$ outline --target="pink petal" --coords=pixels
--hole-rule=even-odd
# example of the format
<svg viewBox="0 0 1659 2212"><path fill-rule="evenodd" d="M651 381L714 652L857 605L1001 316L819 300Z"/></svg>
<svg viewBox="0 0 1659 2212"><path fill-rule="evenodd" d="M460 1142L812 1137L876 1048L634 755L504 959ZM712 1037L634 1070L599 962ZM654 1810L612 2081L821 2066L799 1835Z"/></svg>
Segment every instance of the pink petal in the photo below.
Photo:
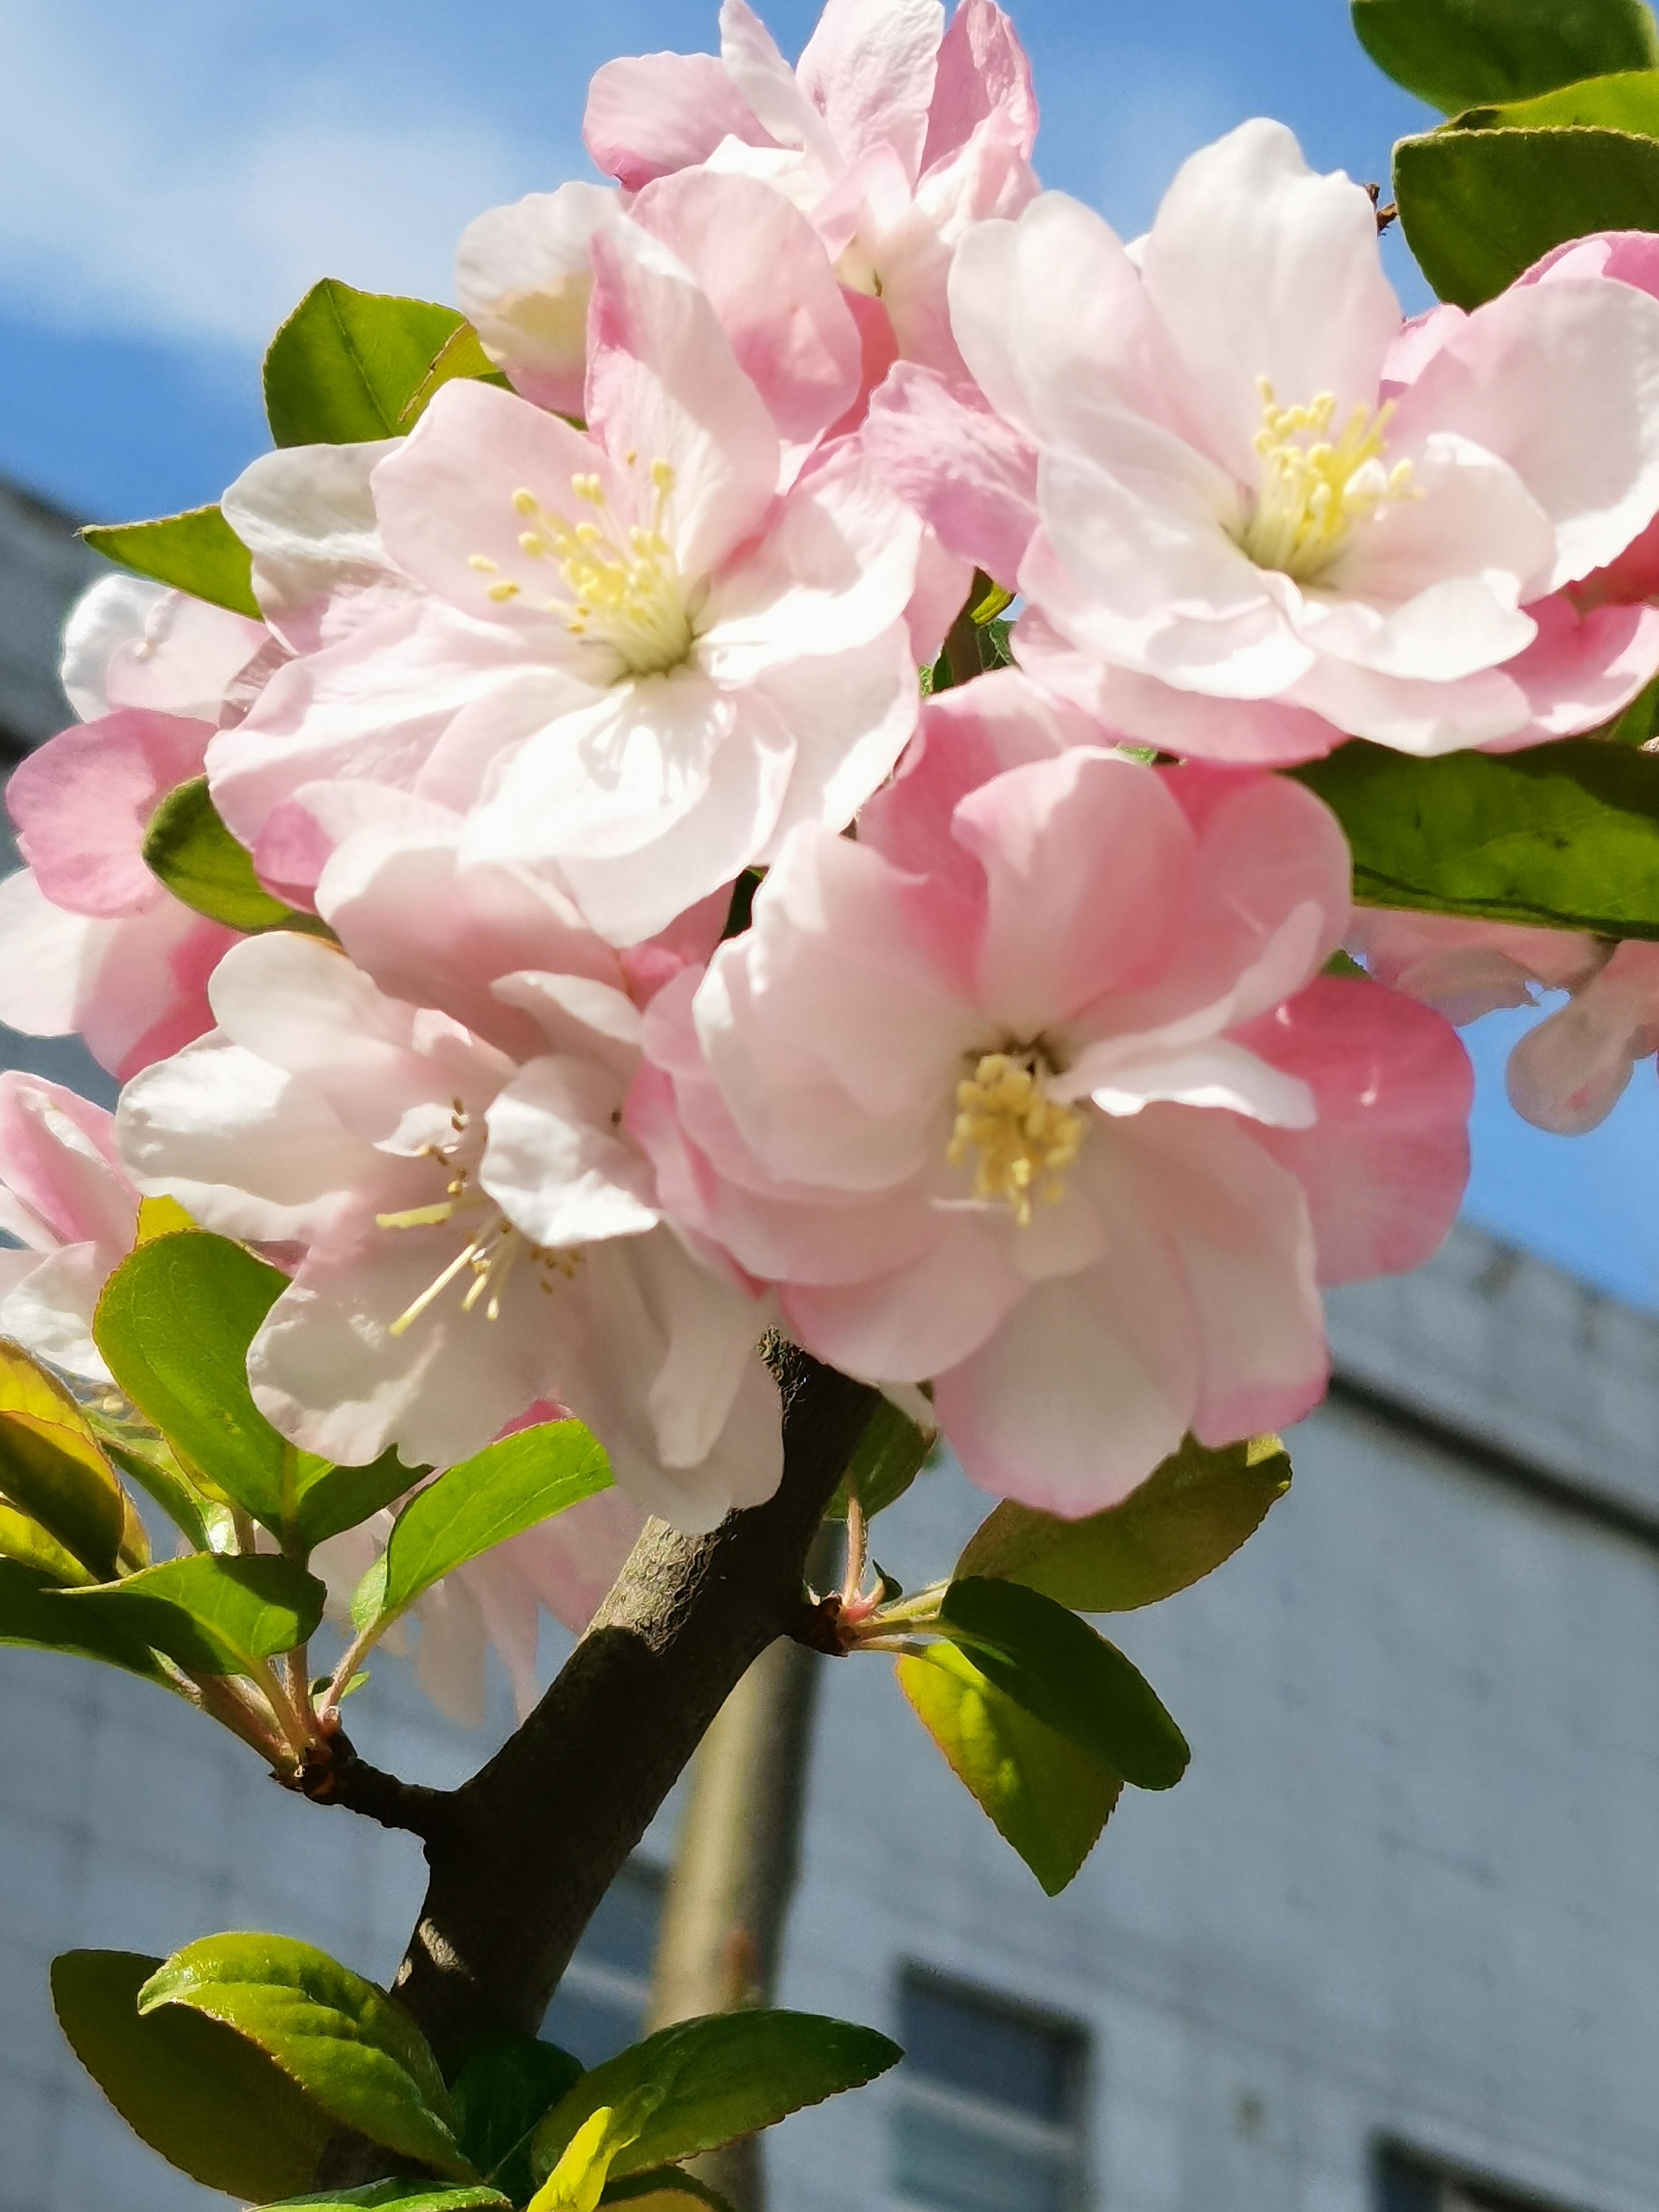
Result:
<svg viewBox="0 0 1659 2212"><path fill-rule="evenodd" d="M817 25L800 58L797 75L803 90L822 112L838 146L851 158L879 143L892 147L912 180L919 174L945 22L941 0L827 0Z"/></svg>
<svg viewBox="0 0 1659 2212"><path fill-rule="evenodd" d="M602 65L591 82L583 125L583 138L598 167L632 191L654 179L703 162L727 135L757 147L775 144L718 58L704 54L660 53L613 60Z"/></svg>
<svg viewBox="0 0 1659 2212"><path fill-rule="evenodd" d="M69 910L105 919L142 911L165 895L142 859L143 841L155 807L175 786L201 773L211 724L127 708L61 733L21 761L7 786L7 799L23 857L32 865L44 896Z"/></svg>
<svg viewBox="0 0 1659 2212"><path fill-rule="evenodd" d="M965 798L956 809L955 835L981 863L988 884L988 915L978 966L980 1002L1018 1039L1035 1038L1105 992L1127 990L1149 979L1165 959L1181 921L1177 908L1193 864L1191 835L1156 771L1112 753L1082 749L1011 771Z"/></svg>
<svg viewBox="0 0 1659 2212"><path fill-rule="evenodd" d="M752 178L701 172L663 179L645 188L630 210L632 218L672 249L703 286L743 372L760 392L785 443L808 448L852 405L860 386L860 336L814 230L781 194Z"/></svg>
<svg viewBox="0 0 1659 2212"><path fill-rule="evenodd" d="M621 980L615 955L582 925L568 899L514 871L487 865L464 870L459 862L459 820L447 835L366 831L347 840L330 861L318 885L319 907L356 963L391 997L440 1008L517 1057L533 1057L545 1048L537 1024L496 997L489 987L497 978L529 967L550 968L614 984Z"/></svg>
<svg viewBox="0 0 1659 2212"><path fill-rule="evenodd" d="M1290 1141L1290 1133L1244 1126L1229 1115L1154 1105L1130 1124L1135 1164L1177 1251L1192 1303L1199 1343L1199 1384L1189 1425L1202 1442L1218 1444L1282 1426L1301 1417L1323 1395L1328 1367L1322 1306L1316 1286L1314 1237L1302 1188L1274 1158L1273 1140Z"/></svg>
<svg viewBox="0 0 1659 2212"><path fill-rule="evenodd" d="M1098 1511L1124 1496L1176 1446L1190 1423L1197 1390L1199 1348L1190 1298L1170 1240L1125 1162L1100 1185L1097 1204L1109 1207L1114 1247L1105 1263L1034 1287L995 1333L967 1362L934 1378L934 1410L966 1473L980 1487L1071 1518Z"/></svg>
<svg viewBox="0 0 1659 2212"><path fill-rule="evenodd" d="M1520 688L1533 717L1528 726L1511 738L1494 742L1488 750L1507 750L1545 738L1574 735L1601 726L1632 702L1659 668L1659 605L1644 604L1603 605L1583 612L1561 594L1527 609L1538 629L1534 642L1504 666L1503 674Z"/></svg>
<svg viewBox="0 0 1659 2212"><path fill-rule="evenodd" d="M131 1245L136 1220L137 1194L120 1166L115 1147L112 1116L107 1110L56 1084L14 1069L0 1073L0 1185L8 1197L21 1202L39 1228L34 1234L8 1209L3 1224L32 1245L94 1243L115 1255Z"/></svg>
<svg viewBox="0 0 1659 2212"><path fill-rule="evenodd" d="M580 415L585 386L587 312L592 288L590 247L594 231L622 219L618 193L583 183L568 183L551 193L534 194L477 217L463 234L457 254L457 300L490 356L506 371L515 389L538 405L564 415Z"/></svg>
<svg viewBox="0 0 1659 2212"><path fill-rule="evenodd" d="M1037 133L1037 108L1029 62L1011 21L994 0L961 0L939 49L921 166L924 171L963 146L983 118L994 113L1005 118L1021 154L1030 155Z"/></svg>
<svg viewBox="0 0 1659 2212"><path fill-rule="evenodd" d="M1604 967L1577 992L1569 1005L1553 1012L1519 1041L1511 1054L1506 1077L1509 1097L1516 1111L1536 1126L1563 1134L1583 1134L1603 1121L1629 1083L1635 1060L1651 1056L1659 1046L1659 947L1631 939L1620 945Z"/></svg>
<svg viewBox="0 0 1659 2212"><path fill-rule="evenodd" d="M861 442L896 492L922 515L949 550L1012 585L1036 525L1036 452L1025 438L969 392L953 391L931 371L900 362L873 396Z"/></svg>
<svg viewBox="0 0 1659 2212"><path fill-rule="evenodd" d="M1250 1048L1312 1086L1319 1118L1310 1131L1257 1131L1256 1141L1298 1179L1308 1198L1318 1255L1319 1279L1328 1285L1407 1271L1430 1258L1446 1234L1462 1196L1468 1172L1468 1117L1473 1095L1473 1071L1455 1032L1437 1012L1378 984L1342 978L1318 978L1285 1006L1236 1033Z"/></svg>
<svg viewBox="0 0 1659 2212"><path fill-rule="evenodd" d="M980 1351L1027 1293L1028 1285L1000 1246L972 1213L940 1213L929 1246L918 1258L898 1269L847 1285L791 1283L780 1289L780 1303L798 1340L833 1364L866 1377L918 1382L951 1369Z"/></svg>

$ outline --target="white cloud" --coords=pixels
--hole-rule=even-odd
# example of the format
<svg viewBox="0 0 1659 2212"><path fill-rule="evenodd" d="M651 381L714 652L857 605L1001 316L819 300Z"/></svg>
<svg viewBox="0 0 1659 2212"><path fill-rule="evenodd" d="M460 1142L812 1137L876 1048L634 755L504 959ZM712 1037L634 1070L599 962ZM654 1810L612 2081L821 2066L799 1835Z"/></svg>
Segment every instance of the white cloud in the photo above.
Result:
<svg viewBox="0 0 1659 2212"><path fill-rule="evenodd" d="M84 0L0 0L0 45L8 57L0 108L0 287L15 309L64 325L257 349L309 284L325 273L374 289L448 296L454 240L473 214L581 165L580 148L531 149L465 105L447 107L436 87L405 114L347 100L344 75L301 68L248 85L249 70L186 66L179 47L194 28L189 7L114 12Z"/></svg>

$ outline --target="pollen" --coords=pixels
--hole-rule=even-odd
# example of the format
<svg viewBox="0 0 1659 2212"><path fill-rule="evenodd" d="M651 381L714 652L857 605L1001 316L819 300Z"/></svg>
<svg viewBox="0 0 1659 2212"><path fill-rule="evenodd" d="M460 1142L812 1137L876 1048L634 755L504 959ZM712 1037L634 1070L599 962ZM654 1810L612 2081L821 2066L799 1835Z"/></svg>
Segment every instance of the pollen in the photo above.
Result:
<svg viewBox="0 0 1659 2212"><path fill-rule="evenodd" d="M957 1115L945 1158L954 1167L975 1158L974 1197L981 1202L1006 1202L1021 1226L1029 1225L1036 1194L1052 1202L1062 1196L1064 1171L1076 1158L1086 1126L1083 1113L1048 1096L1041 1056L1034 1051L1020 1054L1001 1051L982 1054L971 1075L957 1084Z"/></svg>
<svg viewBox="0 0 1659 2212"><path fill-rule="evenodd" d="M619 665L618 678L666 672L686 660L696 638L685 592L668 533L668 512L677 480L672 465L659 457L646 471L648 496L641 487L642 519L625 523L612 512L600 476L580 471L570 478L570 497L591 512L580 521L568 520L526 486L511 496L514 514L531 527L515 532L519 549L529 560L551 565L565 586L562 592L530 592L521 581L500 574L498 563L482 553L470 556L470 565L483 575L499 578L485 586L485 596L499 605L514 599L559 618L574 636L610 649Z"/></svg>
<svg viewBox="0 0 1659 2212"><path fill-rule="evenodd" d="M428 1145L422 1154L437 1163L446 1176L444 1197L431 1203L376 1215L377 1226L384 1230L402 1231L457 1224L464 1239L461 1248L390 1326L389 1334L401 1338L454 1285L464 1314L482 1307L487 1321L499 1320L506 1287L521 1261L532 1268L542 1290L550 1291L551 1277L573 1278L581 1258L580 1250L541 1247L523 1236L477 1184L472 1167L459 1157L464 1146L477 1148L480 1137L460 1099L454 1100L449 1124L458 1141L453 1146Z"/></svg>
<svg viewBox="0 0 1659 2212"><path fill-rule="evenodd" d="M1261 463L1259 490L1238 542L1256 565L1284 573L1303 582L1316 582L1328 572L1346 544L1355 525L1373 519L1384 506L1419 498L1409 460L1386 466L1387 429L1394 410L1391 401L1374 411L1356 404L1339 435L1331 436L1338 402L1332 392L1321 393L1308 404L1280 407L1270 379L1257 379L1263 417L1253 441Z"/></svg>

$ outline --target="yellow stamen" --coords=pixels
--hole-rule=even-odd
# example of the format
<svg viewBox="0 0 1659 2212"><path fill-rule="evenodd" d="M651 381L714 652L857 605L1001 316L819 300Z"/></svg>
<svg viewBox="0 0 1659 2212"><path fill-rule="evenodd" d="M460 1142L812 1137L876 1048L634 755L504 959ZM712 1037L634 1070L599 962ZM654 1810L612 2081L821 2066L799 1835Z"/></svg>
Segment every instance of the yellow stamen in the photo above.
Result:
<svg viewBox="0 0 1659 2212"><path fill-rule="evenodd" d="M675 487L675 471L660 458L647 471L653 495L648 520L624 527L608 513L605 486L598 473L578 473L571 478L571 495L603 519L571 523L545 507L534 491L522 486L512 495L514 512L535 526L518 533L518 546L530 559L556 562L569 597L531 596L526 603L563 619L572 634L610 647L622 665L621 676L665 673L687 659L696 638L685 593L665 528L668 501ZM526 595L522 583L505 578L485 587L488 599L499 604ZM474 554L469 563L483 574L497 574L499 565L487 556Z"/></svg>
<svg viewBox="0 0 1659 2212"><path fill-rule="evenodd" d="M1006 1201L1021 1226L1030 1225L1033 1193L1040 1188L1046 1200L1058 1200L1063 1190L1063 1172L1077 1157L1086 1125L1082 1112L1048 1097L1039 1054L997 1051L981 1055L972 1075L957 1084L956 1097L957 1113L946 1156L949 1164L960 1165L975 1153L974 1198L983 1202Z"/></svg>
<svg viewBox="0 0 1659 2212"><path fill-rule="evenodd" d="M1383 506L1418 498L1409 460L1385 468L1386 432L1395 408L1392 401L1372 411L1356 404L1339 436L1330 437L1337 404L1334 394L1325 392L1306 404L1279 406L1270 379L1258 378L1263 418L1252 442L1262 462L1259 493L1238 538L1242 548L1259 567L1279 571L1304 582L1316 582L1334 566L1356 524L1371 520Z"/></svg>

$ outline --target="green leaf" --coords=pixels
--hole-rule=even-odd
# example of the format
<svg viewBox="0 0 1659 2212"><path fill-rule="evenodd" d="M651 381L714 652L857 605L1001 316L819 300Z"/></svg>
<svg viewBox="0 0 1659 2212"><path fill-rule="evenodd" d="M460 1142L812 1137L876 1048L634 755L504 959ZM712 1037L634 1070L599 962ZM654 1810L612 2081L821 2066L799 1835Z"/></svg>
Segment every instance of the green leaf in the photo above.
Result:
<svg viewBox="0 0 1659 2212"><path fill-rule="evenodd" d="M609 1488L612 1480L604 1449L580 1423L566 1419L526 1429L492 1443L473 1457L447 1470L410 1500L398 1517L387 1544L380 1619L394 1620L452 1569L581 1500Z"/></svg>
<svg viewBox="0 0 1659 2212"><path fill-rule="evenodd" d="M1291 1485L1291 1463L1279 1438L1268 1436L1212 1450L1190 1437L1142 1484L1119 1504L1081 1521L1066 1521L1011 1501L1000 1504L971 1539L954 1570L958 1580L978 1577L1020 1583L1078 1612L1121 1612L1158 1602L1207 1575L1241 1547Z"/></svg>
<svg viewBox="0 0 1659 2212"><path fill-rule="evenodd" d="M165 1683L167 1680L149 1648L135 1636L110 1623L71 1608L62 1588L40 1569L10 1559L0 1559L0 1644L51 1650L117 1666L149 1680Z"/></svg>
<svg viewBox="0 0 1659 2212"><path fill-rule="evenodd" d="M503 2033L473 2051L453 2084L450 2094L454 2135L462 2150L477 2170L520 2203L528 2199L536 2185L530 2161L530 2141L538 2124L572 2088L584 2071L579 2061L558 2046L528 2035Z"/></svg>
<svg viewBox="0 0 1659 2212"><path fill-rule="evenodd" d="M403 1495L430 1471L423 1466L410 1468L403 1463L392 1446L375 1461L365 1466L337 1466L300 1454L293 1522L300 1543L307 1551L333 1535L356 1526Z"/></svg>
<svg viewBox="0 0 1659 2212"><path fill-rule="evenodd" d="M94 1337L118 1386L170 1443L187 1471L198 1470L280 1538L284 1535L297 1477L297 1455L254 1406L246 1372L246 1348L288 1279L234 1242L191 1231L158 1238L134 1250L110 1276L94 1313Z"/></svg>
<svg viewBox="0 0 1659 2212"><path fill-rule="evenodd" d="M1659 70L1645 68L1567 84L1528 99L1474 107L1456 117L1451 127L1457 130L1523 129L1579 126L1607 129L1642 136L1659 136Z"/></svg>
<svg viewBox="0 0 1659 2212"><path fill-rule="evenodd" d="M1395 191L1404 234L1429 282L1441 298L1470 309L1495 296L1553 247L1601 229L1659 229L1659 141L1615 131L1585 128L1514 129L1452 128L1401 140L1395 149Z"/></svg>
<svg viewBox="0 0 1659 2212"><path fill-rule="evenodd" d="M175 2007L140 2018L137 1996L161 1962L120 1952L76 1951L57 1958L52 1970L52 1998L63 2031L78 2058L118 2112L141 2139L196 2181L246 2201L280 2197L307 2185L335 2124L328 2114L305 2097L284 2073L246 2039L197 2013Z"/></svg>
<svg viewBox="0 0 1659 2212"><path fill-rule="evenodd" d="M203 1496L181 1472L167 1444L105 1420L94 1413L91 1416L94 1431L106 1455L162 1509L197 1551L212 1548Z"/></svg>
<svg viewBox="0 0 1659 2212"><path fill-rule="evenodd" d="M127 1504L124 1492L98 1446L86 1417L70 1394L13 1344L0 1340L0 1491L99 1578L113 1577L127 1528Z"/></svg>
<svg viewBox="0 0 1659 2212"><path fill-rule="evenodd" d="M337 280L325 279L311 289L276 334L264 358L264 386L267 415L275 442L280 447L312 443L343 444L379 440L399 434L413 418L414 404L428 386L447 347L465 324L453 308L413 299L362 292Z"/></svg>
<svg viewBox="0 0 1659 2212"><path fill-rule="evenodd" d="M422 383L402 410L398 422L404 430L411 427L444 384L458 379L486 382L502 389L512 389L509 380L497 370L471 325L464 322L451 333L432 363Z"/></svg>
<svg viewBox="0 0 1659 2212"><path fill-rule="evenodd" d="M1612 936L1659 939L1659 757L1597 739L1578 738L1501 755L1468 751L1422 760L1358 741L1292 772L1334 811L1353 850L1354 896L1365 903L1456 914Z"/></svg>
<svg viewBox="0 0 1659 2212"><path fill-rule="evenodd" d="M0 1501L0 1557L36 1571L48 1583L64 1588L90 1584L96 1580L88 1569L32 1518Z"/></svg>
<svg viewBox="0 0 1659 2212"><path fill-rule="evenodd" d="M940 1603L939 1626L961 1632L975 1667L1023 1710L1097 1758L1138 1788L1170 1789L1182 1778L1190 1756L1185 1739L1151 1687L1125 1656L1064 1607L1020 1583L973 1577L952 1582Z"/></svg>
<svg viewBox="0 0 1659 2212"><path fill-rule="evenodd" d="M736 2212L728 2200L703 2181L678 2167L665 2166L608 2183L599 2201L602 2207L629 2203L638 2212L672 2212L689 2203L708 2208L709 2212Z"/></svg>
<svg viewBox="0 0 1659 2212"><path fill-rule="evenodd" d="M115 1583L71 1593L76 1607L132 1634L193 1674L254 1674L260 1661L305 1644L322 1620L326 1586L289 1559L269 1555L233 1557L208 1553L161 1563Z"/></svg>
<svg viewBox="0 0 1659 2212"><path fill-rule="evenodd" d="M1620 714L1596 733L1604 740L1638 746L1645 745L1659 730L1659 678L1654 678Z"/></svg>
<svg viewBox="0 0 1659 2212"><path fill-rule="evenodd" d="M1659 64L1659 39L1650 9L1641 0L1352 0L1357 36L1374 61L1395 80L1447 114L1485 102L1513 100L1610 72L1646 70Z"/></svg>
<svg viewBox="0 0 1659 2212"><path fill-rule="evenodd" d="M902 2055L898 2046L875 2031L820 2016L781 2011L755 2010L708 2016L666 2028L585 2074L536 2132L532 2159L538 2175L551 2171L579 2131L601 2107L622 2108L635 2099L652 2106L633 2140L617 2152L610 2170L617 2178L672 2164L775 2124L789 2113L859 2086L888 2070Z"/></svg>
<svg viewBox="0 0 1659 2212"><path fill-rule="evenodd" d="M392 2179L351 2189L334 2190L289 2198L257 2208L257 2212L356 2212L356 2208L392 2208L393 2212L473 2212L473 2208L484 2208L486 2212L513 2212L510 2198L483 2185L465 2185L453 2188L434 2188L428 2181Z"/></svg>
<svg viewBox="0 0 1659 2212"><path fill-rule="evenodd" d="M933 1449L936 1437L925 1431L885 1397L879 1399L836 1493L826 1510L830 1518L846 1519L849 1493L858 1495L867 1520L894 1502L909 1488Z"/></svg>
<svg viewBox="0 0 1659 2212"><path fill-rule="evenodd" d="M252 555L234 532L216 504L151 520L123 525L88 526L80 533L88 544L106 557L135 573L257 621L262 614L252 587Z"/></svg>
<svg viewBox="0 0 1659 2212"><path fill-rule="evenodd" d="M996 1687L958 1647L942 1643L897 1660L899 1686L951 1766L1051 1897L1065 1888L1087 1858L1121 1793L1123 1781L1108 1764L1032 1717Z"/></svg>
<svg viewBox="0 0 1659 2212"><path fill-rule="evenodd" d="M327 934L318 917L300 914L265 891L257 880L252 856L225 826L210 795L206 776L199 776L174 787L150 816L142 853L148 868L180 902L211 920L250 934L281 927Z"/></svg>
<svg viewBox="0 0 1659 2212"><path fill-rule="evenodd" d="M145 1983L137 2002L145 2018L164 2007L186 2007L234 2029L263 2051L335 2120L368 2136L370 2140L426 2164L445 2178L472 2182L478 2179L460 2153L447 2124L448 2101L436 2062L414 2021L385 1992L311 1945L274 1936L233 1933L203 1939L173 1954Z"/></svg>

